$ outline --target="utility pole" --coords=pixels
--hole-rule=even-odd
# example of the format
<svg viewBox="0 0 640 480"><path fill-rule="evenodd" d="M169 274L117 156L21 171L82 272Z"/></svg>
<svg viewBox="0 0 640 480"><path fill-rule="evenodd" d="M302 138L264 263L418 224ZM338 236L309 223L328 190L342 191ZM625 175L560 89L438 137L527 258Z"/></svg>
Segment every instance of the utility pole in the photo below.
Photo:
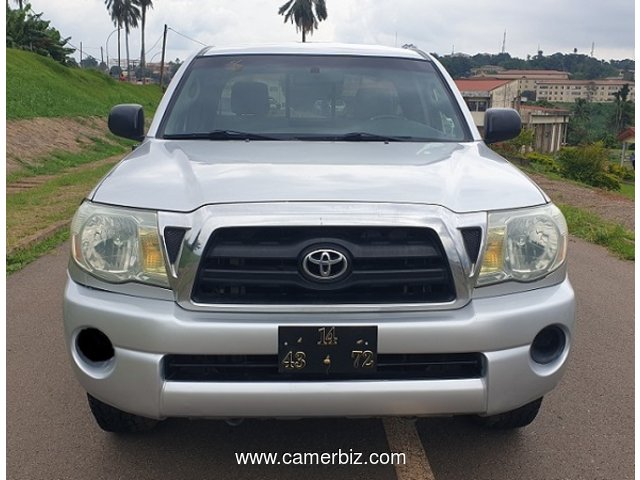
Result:
<svg viewBox="0 0 640 480"><path fill-rule="evenodd" d="M102 46L100 47L101 53L101 63L105 63L104 62L103 47Z"/></svg>
<svg viewBox="0 0 640 480"><path fill-rule="evenodd" d="M83 45L81 40L80 45L80 68L82 68L82 64L83 50Z"/></svg>
<svg viewBox="0 0 640 480"><path fill-rule="evenodd" d="M164 68L165 60L166 42L167 34L167 30L168 28L166 23L164 26L163 40L162 49L161 63L160 72L160 87L162 91L163 85Z"/></svg>
<svg viewBox="0 0 640 480"><path fill-rule="evenodd" d="M503 37L503 40L501 53L503 54L505 53L506 45L506 40L507 30L505 29Z"/></svg>
<svg viewBox="0 0 640 480"><path fill-rule="evenodd" d="M593 57L594 55L595 42L592 42L591 53L590 51L590 56Z"/></svg>

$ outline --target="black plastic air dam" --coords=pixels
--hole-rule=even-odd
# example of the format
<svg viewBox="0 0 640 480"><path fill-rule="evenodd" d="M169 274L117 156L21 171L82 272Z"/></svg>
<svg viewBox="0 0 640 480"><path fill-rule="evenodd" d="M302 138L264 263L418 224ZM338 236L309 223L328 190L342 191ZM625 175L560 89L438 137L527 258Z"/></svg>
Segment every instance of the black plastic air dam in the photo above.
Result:
<svg viewBox="0 0 640 480"><path fill-rule="evenodd" d="M561 356L565 348L566 342L566 336L563 330L559 326L553 325L545 328L537 334L531 346L530 354L532 359L537 363L542 364L549 364Z"/></svg>
<svg viewBox="0 0 640 480"><path fill-rule="evenodd" d="M104 333L97 329L93 328L87 328L80 331L76 338L76 346L79 352L88 360L92 362L104 362L110 360L115 354L113 346L110 340Z"/></svg>

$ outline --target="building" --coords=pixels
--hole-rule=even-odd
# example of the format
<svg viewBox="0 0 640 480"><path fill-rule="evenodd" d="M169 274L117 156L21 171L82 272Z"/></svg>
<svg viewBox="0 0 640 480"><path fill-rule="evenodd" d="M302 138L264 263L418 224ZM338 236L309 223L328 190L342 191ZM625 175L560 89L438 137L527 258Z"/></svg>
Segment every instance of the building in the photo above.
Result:
<svg viewBox="0 0 640 480"><path fill-rule="evenodd" d="M513 80L502 80L492 79L475 78L471 79L466 79L454 80L472 114L475 123L481 130L484 126L484 112L489 108L515 108L519 102L518 82Z"/></svg>
<svg viewBox="0 0 640 480"><path fill-rule="evenodd" d="M570 115L570 111L562 109L541 107L533 105L521 105L519 110L524 128L532 129L534 132L534 150L543 153L553 153L559 150L566 142L566 138Z"/></svg>
<svg viewBox="0 0 640 480"><path fill-rule="evenodd" d="M488 67L484 67L483 71L479 72L478 76L473 78L489 77L501 80L518 80L518 87L521 92L535 92L537 82L549 80L569 80L569 75L567 72L552 70L503 70L488 74Z"/></svg>
<svg viewBox="0 0 640 480"><path fill-rule="evenodd" d="M525 96L531 100L543 100L560 103L573 103L578 98L597 103L603 103L615 101L614 93L618 92L626 83L630 89L628 100L633 102L635 98L634 82L620 78L611 78L592 80L570 80L568 72L553 70L499 70L489 73L488 65L477 71L477 76L470 78L474 80L486 80L490 79L501 80L518 80L519 96Z"/></svg>
<svg viewBox="0 0 640 480"><path fill-rule="evenodd" d="M457 80L455 82L471 112L475 124L482 133L484 129L484 113L489 108L514 108L519 111L525 128L533 129L535 138L534 149L542 153L552 153L560 149L566 141L570 112L566 110L553 108L547 108L523 104L521 100L521 94L519 89L520 79L500 79L473 78Z"/></svg>
<svg viewBox="0 0 640 480"><path fill-rule="evenodd" d="M572 103L579 99L584 99L591 102L600 103L613 102L615 98L614 94L618 92L624 85L628 85L629 89L627 100L633 102L635 97L635 90L633 82L621 79L602 79L598 80L541 80L536 82L536 99L552 102L565 103Z"/></svg>
<svg viewBox="0 0 640 480"><path fill-rule="evenodd" d="M483 65L483 66L471 68L471 72L473 75L473 77L483 76L487 76L492 78L498 73L502 72L506 69L500 66L494 65Z"/></svg>

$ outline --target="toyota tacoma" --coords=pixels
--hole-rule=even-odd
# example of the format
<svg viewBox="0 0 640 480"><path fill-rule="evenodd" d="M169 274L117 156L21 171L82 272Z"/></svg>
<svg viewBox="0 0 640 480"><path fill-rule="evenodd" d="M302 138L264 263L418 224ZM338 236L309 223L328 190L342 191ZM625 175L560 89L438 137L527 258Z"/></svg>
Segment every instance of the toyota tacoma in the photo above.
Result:
<svg viewBox="0 0 640 480"><path fill-rule="evenodd" d="M138 142L133 151L105 176L80 206L71 225L71 256L64 299L64 328L71 361L99 427L110 432L144 431L167 417L238 419L250 417L408 416L465 415L496 428L522 428L536 417L543 397L561 381L574 335L575 296L567 276L567 225L560 211L528 177L486 146L518 135L522 125L515 109L488 109L482 137L452 79L436 60L420 50L336 44L285 44L281 45L205 48L186 61L172 80L146 132L142 107L132 104L115 106L109 116L110 131Z"/></svg>

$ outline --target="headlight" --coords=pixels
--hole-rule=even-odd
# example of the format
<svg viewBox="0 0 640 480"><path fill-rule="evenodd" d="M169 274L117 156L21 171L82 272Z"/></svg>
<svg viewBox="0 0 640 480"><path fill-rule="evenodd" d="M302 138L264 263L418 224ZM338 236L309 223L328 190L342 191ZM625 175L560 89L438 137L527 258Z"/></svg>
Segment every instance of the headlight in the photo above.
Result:
<svg viewBox="0 0 640 480"><path fill-rule="evenodd" d="M488 221L488 232L484 257L478 280L478 286L510 280L525 282L532 281L542 278L562 265L566 257L568 231L564 216L554 204L531 209L489 213Z"/></svg>
<svg viewBox="0 0 640 480"><path fill-rule="evenodd" d="M157 218L155 212L103 206L85 202L81 206L74 217L71 226L72 256L78 265L91 274L108 282L119 283L133 281L167 287L168 279L157 227Z"/></svg>

